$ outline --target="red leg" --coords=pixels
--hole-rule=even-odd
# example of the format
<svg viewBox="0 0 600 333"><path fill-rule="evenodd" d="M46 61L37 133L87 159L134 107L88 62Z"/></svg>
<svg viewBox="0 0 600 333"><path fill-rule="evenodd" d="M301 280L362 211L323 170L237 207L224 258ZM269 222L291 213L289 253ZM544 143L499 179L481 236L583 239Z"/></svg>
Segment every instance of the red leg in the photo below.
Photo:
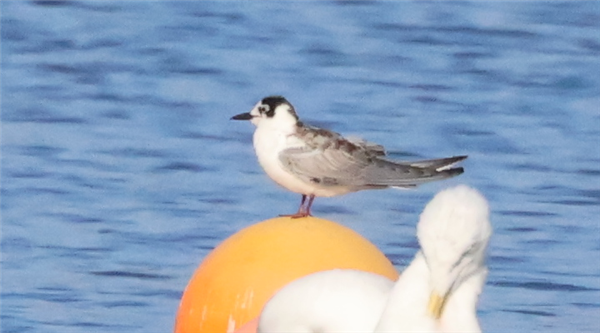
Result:
<svg viewBox="0 0 600 333"><path fill-rule="evenodd" d="M309 199L305 209L306 216L312 216L310 210L313 202L315 198L315 195L310 194Z"/></svg>
<svg viewBox="0 0 600 333"><path fill-rule="evenodd" d="M311 216L310 212L310 208L315 197L314 195L310 195L309 198L308 203L309 204L305 205L306 199L307 196L303 194L302 197L301 204L297 212L297 213L289 215L279 215L282 216L289 217L293 219L297 218L308 217L306 216Z"/></svg>

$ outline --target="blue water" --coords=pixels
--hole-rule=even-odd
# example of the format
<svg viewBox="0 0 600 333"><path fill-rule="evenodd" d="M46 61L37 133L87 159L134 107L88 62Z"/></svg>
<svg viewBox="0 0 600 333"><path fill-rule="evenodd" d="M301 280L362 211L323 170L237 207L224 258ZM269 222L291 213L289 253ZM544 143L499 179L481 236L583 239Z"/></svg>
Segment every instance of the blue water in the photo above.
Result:
<svg viewBox="0 0 600 333"><path fill-rule="evenodd" d="M490 275L479 305L482 328L488 332L600 332L600 2L313 2L83 2L1 1L1 129L1 332L171 332L183 288L204 256L221 241L244 226L297 209L299 196L279 188L264 175L253 154L251 124L229 121L230 116L247 111L265 95L282 94L291 101L304 121L383 144L397 157L412 159L468 154L465 174L452 180L426 185L411 191L368 191L314 201L314 215L347 224L379 246L401 270L415 253L415 227L420 211L438 190L463 182L479 189L491 202L494 233L489 256Z"/></svg>

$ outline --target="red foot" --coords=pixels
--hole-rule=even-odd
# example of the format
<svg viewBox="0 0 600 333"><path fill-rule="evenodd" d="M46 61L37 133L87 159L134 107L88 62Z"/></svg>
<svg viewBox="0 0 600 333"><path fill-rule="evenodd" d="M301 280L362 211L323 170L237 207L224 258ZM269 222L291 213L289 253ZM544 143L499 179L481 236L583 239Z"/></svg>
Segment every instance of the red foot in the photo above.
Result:
<svg viewBox="0 0 600 333"><path fill-rule="evenodd" d="M302 218L310 216L312 216L310 213L310 209L312 205L313 201L315 197L314 195L310 195L307 204L305 205L306 200L307 196L302 194L302 198L300 206L298 212L294 214L288 215L280 215L278 216L285 217L289 217L293 219Z"/></svg>
<svg viewBox="0 0 600 333"><path fill-rule="evenodd" d="M305 217L312 216L310 213L300 212L298 212L294 214L283 214L278 216L283 217L289 217L292 219L303 218Z"/></svg>

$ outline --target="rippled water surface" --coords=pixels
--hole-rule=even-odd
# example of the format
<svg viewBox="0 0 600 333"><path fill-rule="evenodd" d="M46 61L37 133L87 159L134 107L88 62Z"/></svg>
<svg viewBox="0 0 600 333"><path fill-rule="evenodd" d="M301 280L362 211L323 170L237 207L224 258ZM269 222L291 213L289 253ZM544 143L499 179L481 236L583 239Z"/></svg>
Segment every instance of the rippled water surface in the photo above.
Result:
<svg viewBox="0 0 600 333"><path fill-rule="evenodd" d="M251 145L252 125L228 120L232 115L248 111L262 96L285 94L305 121L383 144L397 157L413 159L468 154L465 174L449 181L425 185L414 191L368 191L315 201L314 214L350 226L378 245L401 270L415 253L415 225L423 206L437 190L462 182L480 189L491 202L495 232L490 249L490 275L478 308L482 326L487 332L600 332L600 2L486 2L464 3L420 2L84 2L2 1L1 209L2 217L1 332L171 332L181 293L198 264L213 247L240 228L297 208L299 196L274 186L259 167Z"/></svg>

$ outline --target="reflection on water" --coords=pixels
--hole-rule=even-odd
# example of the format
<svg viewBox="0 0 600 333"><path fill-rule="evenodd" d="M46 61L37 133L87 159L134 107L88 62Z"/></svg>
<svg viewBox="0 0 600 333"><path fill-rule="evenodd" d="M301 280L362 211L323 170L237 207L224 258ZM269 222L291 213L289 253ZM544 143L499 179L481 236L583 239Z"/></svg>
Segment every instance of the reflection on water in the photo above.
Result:
<svg viewBox="0 0 600 333"><path fill-rule="evenodd" d="M305 121L386 145L395 157L413 159L469 154L464 176L411 191L367 191L315 202L314 214L350 226L380 246L400 270L417 250L414 226L424 205L436 191L452 184L467 183L481 190L491 202L495 232L490 251L490 275L479 306L483 329L492 332L568 331L591 332L600 329L600 235L598 231L600 211L600 81L599 2L454 3L400 2L346 2L290 3L2 1L2 12L2 201L2 332L79 332L86 330L130 332L171 331L181 292L201 259L219 242L242 227L296 208L298 196L276 187L260 170L251 146L252 126L229 122L230 116L249 110L260 98L272 94L285 94Z"/></svg>

